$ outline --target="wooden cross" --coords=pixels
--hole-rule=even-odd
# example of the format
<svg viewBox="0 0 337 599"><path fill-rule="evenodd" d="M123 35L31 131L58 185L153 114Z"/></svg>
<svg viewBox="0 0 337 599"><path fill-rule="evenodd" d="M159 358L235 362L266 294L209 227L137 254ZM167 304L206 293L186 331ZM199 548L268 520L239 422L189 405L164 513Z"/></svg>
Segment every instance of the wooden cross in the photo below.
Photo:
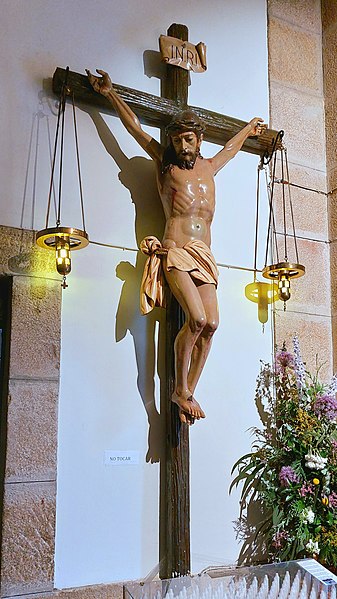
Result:
<svg viewBox="0 0 337 599"><path fill-rule="evenodd" d="M180 423L177 406L170 401L174 387L174 340L183 323L182 309L172 296L167 307L166 391L167 395L166 434L166 463L161 465L160 532L160 575L162 579L185 575L190 572L190 502L189 479L189 427ZM167 64L167 73L162 85L160 98L146 93L114 84L114 88L137 115L143 124L159 127L164 139L164 127L177 112L188 107L188 71ZM200 108L189 106L204 122L206 126L204 140L223 145L248 123ZM73 92L77 102L93 105L104 113L116 114L108 100L94 92L86 76L69 71L67 83ZM277 135L276 131L268 129L262 136L255 138L247 138L242 148L245 151L259 155L270 154ZM166 34L188 42L188 29L185 25L172 24ZM59 96L65 76L65 70L57 67L53 79L53 91Z"/></svg>

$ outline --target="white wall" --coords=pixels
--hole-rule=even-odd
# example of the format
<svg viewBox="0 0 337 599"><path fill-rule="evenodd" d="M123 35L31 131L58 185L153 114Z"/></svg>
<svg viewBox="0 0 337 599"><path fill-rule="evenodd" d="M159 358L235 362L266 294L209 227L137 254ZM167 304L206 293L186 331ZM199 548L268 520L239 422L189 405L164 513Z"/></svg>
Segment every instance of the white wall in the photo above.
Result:
<svg viewBox="0 0 337 599"><path fill-rule="evenodd" d="M157 338L163 313L141 318L138 312L138 289L143 259L133 252L90 245L85 251L73 254L73 271L63 297L56 562L55 581L57 588L143 577L158 566L159 459L161 450L160 405L160 375L157 371ZM43 80L51 77L56 67L69 65L72 71L83 72L86 67L107 69L117 83L159 95L159 79L144 75L143 52L158 49L157 39L174 22L187 24L191 42L206 42L209 68L205 74L193 75L189 95L190 103L246 120L254 116L268 117L266 38L266 9L264 0L173 0L169 3L156 0L133 1L81 0L2 0L3 33L0 45L4 73L0 112L7 145L0 159L2 188L1 225L43 228L49 177L47 120L53 136L55 124L55 104L43 90ZM214 562L234 562L239 554L232 523L238 515L238 494L228 495L231 465L251 446L247 428L258 423L253 398L260 357L269 359L270 333L262 335L255 307L244 299L244 286L253 280L249 273L221 268L219 290L221 324L197 394L208 418L191 429L192 549L192 568L194 572ZM160 234L163 222L154 187L152 164L115 118L79 111L78 118L87 227L91 240L134 249L145 234ZM256 157L242 153L217 177L217 210L213 230L213 250L218 262L251 267L253 263ZM140 463L126 466L104 466L105 450L135 451ZM63 224L80 225L73 203L64 214ZM66 200L77 203L76 184L70 177ZM211 156L218 148L205 143L203 155Z"/></svg>

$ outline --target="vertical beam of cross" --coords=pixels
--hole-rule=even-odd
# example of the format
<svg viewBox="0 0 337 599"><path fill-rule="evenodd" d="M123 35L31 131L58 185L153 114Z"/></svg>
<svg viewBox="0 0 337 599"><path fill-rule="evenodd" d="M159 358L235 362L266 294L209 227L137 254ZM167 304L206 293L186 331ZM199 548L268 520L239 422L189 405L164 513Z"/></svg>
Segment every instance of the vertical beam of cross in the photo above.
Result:
<svg viewBox="0 0 337 599"><path fill-rule="evenodd" d="M166 461L161 466L160 534L160 575L162 579L185 575L190 572L190 483L189 460L189 426L181 425L176 404L172 403L171 398L175 383L174 352L174 340L184 321L183 311L171 293L167 303L166 332L166 382L165 405L166 421ZM175 101L183 109L187 107L189 73L185 70L167 64L167 76L162 82L161 96ZM188 29L185 25L172 24L166 35L188 41ZM162 129L162 142L164 142L164 133Z"/></svg>

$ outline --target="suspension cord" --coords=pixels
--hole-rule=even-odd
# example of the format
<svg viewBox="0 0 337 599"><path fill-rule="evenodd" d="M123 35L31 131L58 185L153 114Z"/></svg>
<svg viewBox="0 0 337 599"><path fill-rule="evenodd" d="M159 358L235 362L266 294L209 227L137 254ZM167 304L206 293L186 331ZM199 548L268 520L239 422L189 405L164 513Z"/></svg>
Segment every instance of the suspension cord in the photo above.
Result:
<svg viewBox="0 0 337 599"><path fill-rule="evenodd" d="M81 174L80 164L79 149L78 137L76 117L74 99L74 93L72 92L71 100L72 100L73 121L74 125L74 130L76 150L77 165L79 185L80 197L81 208L82 218L83 231L86 232L85 226L84 203L83 198L83 194Z"/></svg>
<svg viewBox="0 0 337 599"><path fill-rule="evenodd" d="M59 134L60 122L61 113L63 105L64 83L62 86L60 98L59 102L58 111L56 131L53 154L50 185L49 191L47 208L46 221L46 228L48 228L49 217L50 213L51 198L54 185L54 175L56 162L56 158L58 141Z"/></svg>
<svg viewBox="0 0 337 599"><path fill-rule="evenodd" d="M299 258L298 251L297 240L294 221L294 216L292 200L291 194L289 174L289 170L287 153L287 149L285 148L284 147L285 156L286 178L287 178L289 202L290 208L292 225L294 241L295 251L296 255L296 259L297 265L299 262ZM282 174L282 178L283 180L283 176Z"/></svg>
<svg viewBox="0 0 337 599"><path fill-rule="evenodd" d="M283 215L283 231L284 243L285 261L288 262L288 257L287 238L287 234L286 213L285 192L285 187L286 186L282 185L282 193ZM281 153L281 172L282 180L284 180L284 149L282 146Z"/></svg>
<svg viewBox="0 0 337 599"><path fill-rule="evenodd" d="M259 208L260 186L260 172L263 167L262 157L261 160L257 168L257 182L256 203L256 207L255 230L255 236L254 259L254 281L256 280L257 264L258 239L259 216Z"/></svg>
<svg viewBox="0 0 337 599"><path fill-rule="evenodd" d="M272 244L272 239L271 230L274 235L274 243L276 251L277 258L277 262L279 262L278 242L277 242L275 221L274 214L273 206L274 184L275 180L276 160L276 156L275 154L273 165L271 184L267 180L267 185L269 205L269 217L267 239L266 245L265 260L265 266L267 265L269 244L273 245ZM267 169L265 169L266 175L267 179Z"/></svg>
<svg viewBox="0 0 337 599"><path fill-rule="evenodd" d="M62 98L61 102L62 106L61 113L62 111L61 124L61 132L60 153L59 176L59 186L58 203L57 218L56 222L57 228L60 224L61 220L61 211L62 189L62 184L63 162L64 140L64 133L65 125L64 127L65 119L65 113L66 97L67 89L65 83L62 88Z"/></svg>

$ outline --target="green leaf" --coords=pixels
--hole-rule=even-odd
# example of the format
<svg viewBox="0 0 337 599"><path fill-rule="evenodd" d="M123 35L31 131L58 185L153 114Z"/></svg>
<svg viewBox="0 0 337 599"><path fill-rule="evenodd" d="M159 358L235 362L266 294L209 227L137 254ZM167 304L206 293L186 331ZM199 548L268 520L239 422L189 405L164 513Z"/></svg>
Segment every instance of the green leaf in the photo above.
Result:
<svg viewBox="0 0 337 599"><path fill-rule="evenodd" d="M253 459L251 458L256 454L252 453L248 453L243 456L238 460L237 461L232 468L231 473L232 475L234 471L237 468L240 463L245 462L247 458Z"/></svg>
<svg viewBox="0 0 337 599"><path fill-rule="evenodd" d="M248 482L248 483L256 478L256 474L261 468L265 467L265 466L264 462L254 467L250 465L243 469L238 476L235 477L231 484L229 488L229 492L230 494L234 486L238 486L239 482L247 478Z"/></svg>
<svg viewBox="0 0 337 599"><path fill-rule="evenodd" d="M282 521L283 517L284 517L283 512L284 511L280 511L278 506L275 506L273 510L272 518L273 524L273 526L277 527Z"/></svg>

